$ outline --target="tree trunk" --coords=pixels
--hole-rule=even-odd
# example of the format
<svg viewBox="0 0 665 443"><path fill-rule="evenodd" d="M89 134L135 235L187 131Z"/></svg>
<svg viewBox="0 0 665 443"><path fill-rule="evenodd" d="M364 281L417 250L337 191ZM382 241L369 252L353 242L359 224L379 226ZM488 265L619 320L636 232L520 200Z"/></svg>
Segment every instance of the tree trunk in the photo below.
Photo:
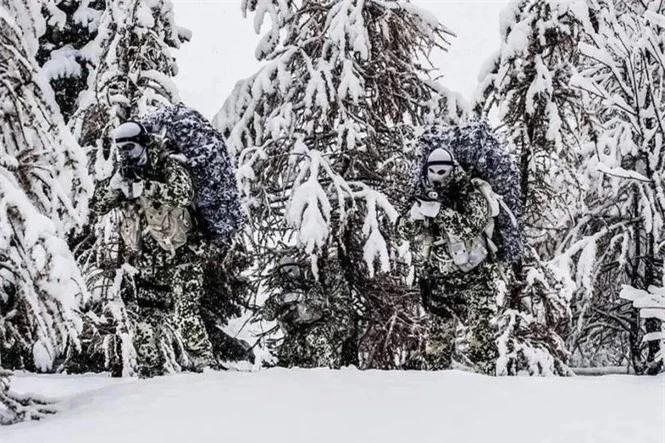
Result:
<svg viewBox="0 0 665 443"><path fill-rule="evenodd" d="M661 340L652 340L648 342L647 354L646 371L646 375L658 375L663 369L663 359L657 359L658 354L661 350ZM653 318L648 318L645 322L646 333L659 332L661 331L662 323L659 319Z"/></svg>
<svg viewBox="0 0 665 443"><path fill-rule="evenodd" d="M638 311L632 313L631 331L629 335L629 344L631 361L636 375L643 375L645 372L645 365L642 358L641 347L642 349L642 336Z"/></svg>

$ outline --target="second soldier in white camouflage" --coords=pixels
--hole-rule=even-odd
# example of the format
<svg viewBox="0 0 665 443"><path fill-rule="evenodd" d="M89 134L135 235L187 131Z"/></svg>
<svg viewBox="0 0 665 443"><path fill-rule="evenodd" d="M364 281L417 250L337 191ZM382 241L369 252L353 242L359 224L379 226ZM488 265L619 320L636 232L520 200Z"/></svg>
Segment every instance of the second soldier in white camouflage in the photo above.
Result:
<svg viewBox="0 0 665 443"><path fill-rule="evenodd" d="M431 369L445 369L451 366L455 349L457 325L465 325L467 346L464 353L465 359L473 365L478 372L493 374L496 356L495 329L492 323L496 313L496 286L497 270L491 259L491 253L494 247L490 240L494 217L498 211L498 204L492 201L492 191L487 183L477 179L471 179L446 149L438 148L431 152L421 176L422 185L408 217L402 223L403 236L415 239L417 276L426 310L432 314L429 319L425 356L427 367Z"/></svg>

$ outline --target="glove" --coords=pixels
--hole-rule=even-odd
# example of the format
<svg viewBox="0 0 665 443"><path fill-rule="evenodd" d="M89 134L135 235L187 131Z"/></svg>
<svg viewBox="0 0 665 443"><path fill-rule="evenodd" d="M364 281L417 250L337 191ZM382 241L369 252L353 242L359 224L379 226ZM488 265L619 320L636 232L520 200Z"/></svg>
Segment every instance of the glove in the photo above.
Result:
<svg viewBox="0 0 665 443"><path fill-rule="evenodd" d="M123 176L119 170L111 179L109 184L110 188L121 191L124 196L128 199L135 199L139 197L143 194L144 187L143 180L139 179L135 180L130 180Z"/></svg>
<svg viewBox="0 0 665 443"><path fill-rule="evenodd" d="M422 200L418 199L414 204L411 209L410 215L413 220L422 220L426 218L431 218L435 217L438 213L441 207L441 203L437 202L438 201Z"/></svg>

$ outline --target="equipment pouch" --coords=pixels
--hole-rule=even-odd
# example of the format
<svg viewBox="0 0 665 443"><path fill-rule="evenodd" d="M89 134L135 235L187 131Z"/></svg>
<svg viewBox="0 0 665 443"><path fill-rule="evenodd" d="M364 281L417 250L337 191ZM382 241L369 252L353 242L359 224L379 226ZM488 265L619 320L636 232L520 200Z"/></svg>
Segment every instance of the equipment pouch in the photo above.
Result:
<svg viewBox="0 0 665 443"><path fill-rule="evenodd" d="M469 257L466 246L462 240L454 236L450 235L448 237L448 246L449 252L455 264L460 268L468 263Z"/></svg>
<svg viewBox="0 0 665 443"><path fill-rule="evenodd" d="M476 267L485 260L489 252L487 247L484 233L481 233L467 245L460 239L453 236L449 236L448 248L454 263L458 268L464 272L468 272Z"/></svg>

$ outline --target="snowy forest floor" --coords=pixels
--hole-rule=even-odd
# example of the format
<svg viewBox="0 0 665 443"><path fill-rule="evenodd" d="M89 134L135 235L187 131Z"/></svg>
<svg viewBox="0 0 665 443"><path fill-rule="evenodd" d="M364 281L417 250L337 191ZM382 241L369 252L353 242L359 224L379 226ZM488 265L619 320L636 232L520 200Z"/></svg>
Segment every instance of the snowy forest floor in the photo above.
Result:
<svg viewBox="0 0 665 443"><path fill-rule="evenodd" d="M428 442L593 443L662 443L665 439L665 376L651 377L616 376L558 378L494 378L456 371L432 372L391 372L344 370L294 370L272 369L253 373L233 372L208 372L201 374L183 374L145 380L108 378L101 375L67 376L40 376L20 374L13 378L13 387L20 392L32 391L62 399L62 412L41 422L24 423L0 429L0 443L74 443L81 442L110 443L261 442L318 443L331 442L424 443Z"/></svg>

